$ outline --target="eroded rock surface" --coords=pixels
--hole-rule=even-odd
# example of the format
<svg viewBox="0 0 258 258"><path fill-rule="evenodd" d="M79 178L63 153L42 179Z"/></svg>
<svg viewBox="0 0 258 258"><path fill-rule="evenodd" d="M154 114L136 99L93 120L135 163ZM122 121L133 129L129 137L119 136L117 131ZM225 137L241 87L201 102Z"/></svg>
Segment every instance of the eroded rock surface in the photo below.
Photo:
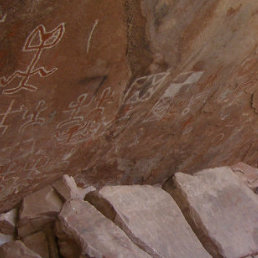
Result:
<svg viewBox="0 0 258 258"><path fill-rule="evenodd" d="M138 0L97 1L65 0L49 1L14 0L0 2L0 193L0 212L5 212L15 206L24 196L68 173L76 174L76 180L82 185L128 184L159 183L178 171L195 172L203 168L233 164L240 161L257 166L258 143L257 136L257 113L258 19L258 2L251 0L186 0L174 1Z"/></svg>
<svg viewBox="0 0 258 258"><path fill-rule="evenodd" d="M176 173L174 180L174 189L172 186L172 196L176 199L178 204L181 208L204 245L214 257L243 257L258 253L258 200L257 195L250 190L229 167L216 168L205 170L197 173L193 176L181 173Z"/></svg>
<svg viewBox="0 0 258 258"><path fill-rule="evenodd" d="M72 170L74 174L92 165L100 154L97 146L107 140L101 139L109 124L114 120L120 104L120 100L130 76L126 55L127 45L127 28L124 1L107 2L102 0L97 2L81 1L34 1L26 0L22 3L16 0L0 2L0 60L0 147L0 191L1 211L7 210L16 203L23 194L32 192L55 180L67 172ZM96 156L90 165L89 159L96 150ZM9 204L3 201L8 199Z"/></svg>
<svg viewBox="0 0 258 258"><path fill-rule="evenodd" d="M79 200L72 200L67 202L66 202L59 216L60 223L59 225L68 238L74 239L81 249L81 255L87 255L91 257L151 257L134 244L121 229L103 215L94 207L90 203Z"/></svg>

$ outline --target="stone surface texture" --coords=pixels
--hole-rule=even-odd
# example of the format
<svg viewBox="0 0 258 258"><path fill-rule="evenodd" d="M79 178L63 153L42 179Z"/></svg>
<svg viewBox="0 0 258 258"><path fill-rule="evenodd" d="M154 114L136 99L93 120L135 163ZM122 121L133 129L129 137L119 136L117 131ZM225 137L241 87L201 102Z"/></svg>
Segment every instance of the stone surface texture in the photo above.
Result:
<svg viewBox="0 0 258 258"><path fill-rule="evenodd" d="M149 255L135 245L134 244L121 229L103 215L94 207L90 203L79 200L72 200L65 203L63 208L59 216L59 227L68 238L74 239L77 244L80 248L80 255L85 255L91 257L133 257L150 257Z"/></svg>
<svg viewBox="0 0 258 258"><path fill-rule="evenodd" d="M63 203L56 193L52 187L48 186L34 193L27 196L23 199L22 206L20 210L19 220L18 225L18 234L22 237L29 234L34 232L45 226L45 225L54 221L57 215L60 211Z"/></svg>
<svg viewBox="0 0 258 258"><path fill-rule="evenodd" d="M89 185L102 186L108 184L150 184L161 182L177 171L192 173L204 168L232 164L241 161L257 167L258 141L257 135L258 119L258 74L257 70L258 62L258 2L251 0L185 0L175 1L161 0L73 1L63 0L49 1L14 0L0 2L0 212L8 211L26 195L67 174L77 175L75 180L82 186Z"/></svg>
<svg viewBox="0 0 258 258"><path fill-rule="evenodd" d="M13 241L0 246L0 257L3 258L41 258L41 256L37 254L25 246L21 241L17 240L18 241Z"/></svg>
<svg viewBox="0 0 258 258"><path fill-rule="evenodd" d="M17 209L13 209L6 213L0 214L0 233L9 234L13 234L15 231L16 224L17 218Z"/></svg>
<svg viewBox="0 0 258 258"><path fill-rule="evenodd" d="M225 257L229 258L242 257L258 253L258 200L257 195L250 190L229 167L216 168L205 170L197 173L193 176L182 173L176 173L174 180L175 187L173 196L176 198L177 202L196 231L204 245L214 257Z"/></svg>
<svg viewBox="0 0 258 258"><path fill-rule="evenodd" d="M146 185L142 186L138 185L132 186L106 186L99 191L99 196L109 202L115 211L116 212L115 221L130 237L133 241L153 257L162 257L166 258L179 257L185 258L190 257L211 257L202 246L198 239L195 235L182 214L176 203L169 194L160 188Z"/></svg>

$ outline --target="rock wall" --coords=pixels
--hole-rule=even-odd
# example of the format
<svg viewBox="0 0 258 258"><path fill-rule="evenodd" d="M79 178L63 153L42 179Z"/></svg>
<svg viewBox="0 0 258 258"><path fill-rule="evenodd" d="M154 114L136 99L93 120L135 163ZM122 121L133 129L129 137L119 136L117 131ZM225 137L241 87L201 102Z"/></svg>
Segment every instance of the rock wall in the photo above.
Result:
<svg viewBox="0 0 258 258"><path fill-rule="evenodd" d="M169 0L115 1L65 0L46 0L0 1L0 174L0 211L6 211L16 204L24 195L41 187L66 173L76 175L77 183L82 185L93 184L97 186L108 184L154 183L161 182L176 171L193 172L208 167L232 164L240 160L256 166L258 149L257 128L258 99L257 95L258 33L258 3L250 0L203 0L197 1L183 0L177 1Z"/></svg>

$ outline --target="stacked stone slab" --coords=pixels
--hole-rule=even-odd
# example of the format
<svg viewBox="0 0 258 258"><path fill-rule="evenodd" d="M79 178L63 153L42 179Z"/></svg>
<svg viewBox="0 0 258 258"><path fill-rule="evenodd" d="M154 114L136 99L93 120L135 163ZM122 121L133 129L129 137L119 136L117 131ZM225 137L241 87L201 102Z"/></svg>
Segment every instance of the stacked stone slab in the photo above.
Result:
<svg viewBox="0 0 258 258"><path fill-rule="evenodd" d="M65 234L76 241L81 250L80 255L87 255L90 257L122 257L126 258L127 257L151 257L135 245L121 229L103 215L94 207L90 203L79 200L71 200L71 201L66 202L59 216L59 224Z"/></svg>
<svg viewBox="0 0 258 258"><path fill-rule="evenodd" d="M106 186L93 196L88 196L89 201L93 203L109 217L113 217L116 224L120 226L134 242L153 257L162 257L166 258L179 257L185 258L190 257L210 257L201 244L186 221L180 210L170 195L160 188L146 185L136 185L132 186ZM108 210L112 210L116 214L107 213L107 204L112 207Z"/></svg>
<svg viewBox="0 0 258 258"><path fill-rule="evenodd" d="M230 167L226 167L204 170L193 175L177 173L163 185L163 189L159 186L142 185L120 186L106 186L99 190L92 187L84 189L79 188L72 177L65 176L56 182L24 198L19 212L18 223L15 209L0 215L0 258L21 258L38 257L47 258L120 257L140 257L171 258L175 257L190 258L194 257L257 258L258 254L258 197L255 193L254 182L257 170L241 163Z"/></svg>
<svg viewBox="0 0 258 258"><path fill-rule="evenodd" d="M17 209L14 209L6 213L0 214L0 248L2 256L7 258L14 257L29 257L35 253L35 257L50 258L56 258L60 257L56 239L55 224L58 215L62 208L64 201L75 198L80 199L84 198L85 194L96 189L93 187L88 187L84 189L77 187L77 186L73 178L65 174L62 178L54 182L52 186L49 185L38 191L25 197L22 202L19 212L18 224L16 226L17 216ZM19 241L14 241L15 239L19 239Z"/></svg>
<svg viewBox="0 0 258 258"><path fill-rule="evenodd" d="M178 204L181 208L195 232L199 237L206 248L214 257L225 257L230 258L243 257L258 254L258 198L256 194L248 188L244 182L232 171L230 167L224 167L220 168L208 169L197 173L193 176L181 173L176 173L173 181L164 186L172 195L176 200Z"/></svg>

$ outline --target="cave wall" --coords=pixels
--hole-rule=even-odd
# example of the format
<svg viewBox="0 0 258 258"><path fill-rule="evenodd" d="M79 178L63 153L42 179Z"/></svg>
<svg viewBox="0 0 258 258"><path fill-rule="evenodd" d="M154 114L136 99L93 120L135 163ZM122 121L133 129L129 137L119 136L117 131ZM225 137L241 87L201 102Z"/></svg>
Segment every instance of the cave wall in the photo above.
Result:
<svg viewBox="0 0 258 258"><path fill-rule="evenodd" d="M258 3L250 0L179 0L131 0L100 0L96 1L84 0L0 1L0 211L7 210L19 201L24 195L41 187L66 173L74 175L80 185L93 184L97 186L106 184L159 183L177 171L192 173L202 168L232 164L240 160L257 167L258 142L257 133L258 95L257 90L258 68Z"/></svg>

